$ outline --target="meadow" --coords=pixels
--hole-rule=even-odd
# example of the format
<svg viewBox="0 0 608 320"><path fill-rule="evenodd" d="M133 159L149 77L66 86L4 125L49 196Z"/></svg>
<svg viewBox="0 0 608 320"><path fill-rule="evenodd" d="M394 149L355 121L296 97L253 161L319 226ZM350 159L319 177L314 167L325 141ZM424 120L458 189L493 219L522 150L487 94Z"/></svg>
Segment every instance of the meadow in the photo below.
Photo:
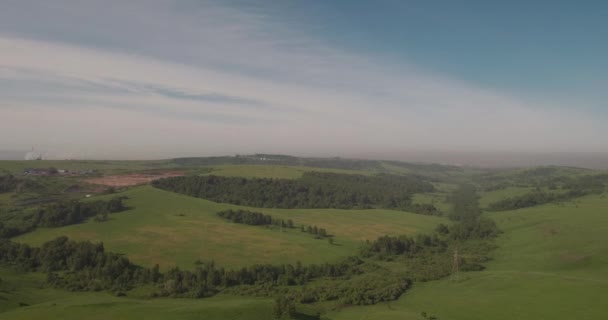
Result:
<svg viewBox="0 0 608 320"><path fill-rule="evenodd" d="M257 209L217 203L164 191L148 186L140 186L118 194L130 197L125 203L133 209L111 215L109 221L103 222L90 221L85 223L57 228L42 228L18 237L16 241L37 245L61 235L77 240L102 241L108 250L125 254L136 263L146 266L151 266L158 263L164 268L176 265L189 269L197 259L205 261L212 260L225 267L240 267L257 263L318 263L336 260L356 253L362 241L374 239L385 234L396 235L431 231L443 218L388 210L287 209ZM242 225L229 222L216 216L217 211L240 208L267 213L277 218L292 219L297 226L292 229ZM333 245L300 231L299 224L314 225L325 228L336 240ZM91 197L90 199L102 199L117 195Z"/></svg>
<svg viewBox="0 0 608 320"><path fill-rule="evenodd" d="M224 295L205 299L152 299L138 298L136 292L128 297L117 297L109 293L101 292L82 292L76 293L63 290L43 287L45 275L36 273L20 273L4 268L0 268L0 318L4 320L55 319L91 319L95 320L110 319L205 319L214 320L235 319L251 320L272 318L271 313L273 299L263 298L236 297Z"/></svg>
<svg viewBox="0 0 608 320"><path fill-rule="evenodd" d="M458 282L451 278L424 283L418 283L397 301L387 304L365 307L352 307L330 313L327 317L334 320L349 319L422 319L421 312L436 316L440 319L470 320L481 319L570 319L574 317L582 319L608 319L608 308L600 308L608 296L608 220L608 200L605 196L590 196L580 199L578 203L561 206L552 204L512 211L489 214L499 225L504 232L496 241L497 247L485 271L462 273Z"/></svg>
<svg viewBox="0 0 608 320"><path fill-rule="evenodd" d="M343 308L328 313L323 319L423 319L422 312L444 319L571 319L573 314L582 319L602 319L608 317L608 309L597 307L604 304L608 290L608 215L608 201L605 196L586 196L576 204L560 205L547 205L513 211L488 214L497 221L504 232L496 241L497 247L485 271L460 273L458 282L451 278L417 284L397 301L373 306ZM221 295L207 299L139 299L136 293L120 298L104 293L73 293L49 288L39 289L44 276L40 274L20 274L1 268L0 276L3 280L0 303L3 319L29 319L41 317L49 319L77 319L85 316L91 319L145 317L151 319L170 318L181 319L268 319L272 303L271 299L236 297ZM18 307L19 301L32 305Z"/></svg>
<svg viewBox="0 0 608 320"><path fill-rule="evenodd" d="M389 210L287 209L261 209L218 203L165 191L148 186L139 186L119 190L117 194L93 196L84 201L109 198L119 195L129 197L125 202L129 210L113 214L104 222L93 221L57 228L41 228L12 240L37 245L62 235L78 240L102 241L108 251L122 253L139 265L150 267L157 263L165 270L176 265L184 269L193 268L196 260L213 260L222 267L237 268L257 263L321 263L334 261L357 253L363 241L385 235L429 233L440 223L449 223L446 218ZM496 222L503 233L494 240L496 247L484 271L462 272L457 276L426 282L415 282L412 288L397 300L370 306L329 306L322 318L328 320L355 319L424 319L422 312L441 320L512 319L608 319L608 308L601 308L608 297L608 197L604 194L587 196L561 204L547 204L518 210L483 213ZM47 287L43 273L21 273L7 267L0 267L0 319L134 319L270 319L274 298L237 297L223 294L203 299L148 298L150 291L144 286L128 292L128 297L119 297L107 292L73 292ZM371 174L375 172L290 166L257 165L218 165L184 169L190 174L211 174L229 176L296 179L308 170ZM228 209L241 209L262 212L279 219L293 219L296 229L242 225L219 218L215 213ZM173 168L174 164L163 161L153 164L142 162L85 162L53 162L56 167L91 169L97 168L107 174L118 174L143 170ZM450 212L449 195L466 173L435 184L437 192L413 195L413 203L432 203L445 213ZM533 187L510 187L480 194L480 206L533 191ZM324 227L334 238L333 244L300 231L300 224ZM30 164L3 162L3 168L17 173ZM502 179L520 178L524 170L517 170L510 173L500 173ZM10 205L13 193L0 194L0 204ZM386 168L404 173L411 169L388 164ZM51 166L49 161L29 163L44 163L43 168ZM574 169L564 170L568 174L579 173ZM391 268L399 268L397 263L391 262Z"/></svg>

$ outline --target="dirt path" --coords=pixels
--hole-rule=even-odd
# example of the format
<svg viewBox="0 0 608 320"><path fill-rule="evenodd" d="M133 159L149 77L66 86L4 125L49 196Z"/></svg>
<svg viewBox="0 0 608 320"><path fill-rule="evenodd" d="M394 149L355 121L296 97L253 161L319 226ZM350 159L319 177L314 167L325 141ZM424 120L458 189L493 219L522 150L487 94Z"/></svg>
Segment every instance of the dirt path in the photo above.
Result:
<svg viewBox="0 0 608 320"><path fill-rule="evenodd" d="M145 174L130 174L107 176L83 180L88 183L95 184L116 187L134 186L135 185L147 184L155 180L163 178L181 176L185 175L182 172L172 171L168 172L164 172Z"/></svg>

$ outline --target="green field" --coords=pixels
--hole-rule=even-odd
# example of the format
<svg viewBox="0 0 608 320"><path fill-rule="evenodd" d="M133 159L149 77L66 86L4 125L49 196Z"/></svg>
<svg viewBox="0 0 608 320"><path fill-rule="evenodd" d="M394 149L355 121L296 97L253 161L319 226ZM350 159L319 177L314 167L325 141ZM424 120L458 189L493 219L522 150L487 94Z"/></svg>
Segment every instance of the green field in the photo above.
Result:
<svg viewBox="0 0 608 320"><path fill-rule="evenodd" d="M599 308L608 296L608 215L608 199L601 196L590 196L580 200L577 205L548 205L508 212L491 213L504 231L497 241L498 247L486 271L462 273L458 282L447 279L417 284L400 299L392 303L366 307L351 307L330 312L326 319L423 319L419 314L423 311L443 319L569 319L574 315L582 319L602 319L608 317L608 309ZM118 298L104 293L73 293L51 289L37 289L36 281L41 282L43 276L38 274L17 275L5 270L0 275L4 279L0 310L11 310L2 314L2 319L28 319L40 317L51 319L103 318L129 319L139 317L158 319L169 317L177 319L267 319L272 303L267 299L221 296L203 300ZM16 292L10 292L12 279L18 282ZM146 186L132 192L151 193ZM18 302L24 302L32 306L17 307ZM125 216L135 212L124 212ZM275 210L274 215L283 210ZM301 212L293 212L294 216Z"/></svg>
<svg viewBox="0 0 608 320"><path fill-rule="evenodd" d="M326 241L315 239L312 235L301 232L299 228L291 229L270 228L237 224L229 222L216 216L216 212L231 208L246 208L225 204L221 204L164 191L148 186L141 186L122 193L130 198L125 203L134 209L112 215L110 220L102 223L90 221L86 223L58 228L39 229L14 240L36 245L62 235L78 240L102 241L108 250L125 254L135 262L145 266L151 266L158 262L162 267L177 265L183 268L191 268L195 260L213 260L226 267L239 267L256 263L294 263L298 261L305 263L318 263L332 261L356 253L361 241L374 239L385 234L396 235L430 231L444 219L398 211L384 210L291 209L248 209L271 214L276 218L291 219L297 224L316 225L324 228L336 238L333 246Z"/></svg>
<svg viewBox="0 0 608 320"><path fill-rule="evenodd" d="M13 240L38 245L63 234L77 240L102 241L108 251L123 253L137 264L148 267L158 263L164 269L176 265L183 269L193 268L195 260L212 260L225 267L236 268L257 263L320 263L333 261L357 253L363 241L385 235L426 233L448 219L389 210L287 209L258 209L218 203L165 191L148 186L138 186L114 195L94 196L91 200L122 195L128 196L129 210L113 214L107 222L88 222L59 228L41 229L23 235ZM327 320L356 319L423 319L421 311L444 320L509 319L608 319L608 308L602 307L608 295L608 195L593 195L563 204L550 204L512 211L484 213L497 222L503 233L495 240L497 247L483 272L461 272L458 281L447 279L417 283L397 301L371 306L347 307L331 310L322 317ZM72 292L44 287L45 275L41 273L20 273L2 266L0 270L0 319L135 319L271 319L273 298L236 297L223 294L204 299L147 298L149 288L138 288L128 292L128 297L118 297L106 292ZM219 165L184 168L188 173L267 178L297 178L307 171L325 171L368 174L372 172L290 166L255 165ZM237 208L263 212L278 218L294 220L297 228L291 229L235 224L217 217L215 212ZM55 162L54 167L73 169L95 169L111 174L175 167L167 162L113 162ZM446 214L450 211L449 196L458 180L436 181L437 192L413 195L413 203L433 203ZM509 187L495 191L480 193L480 206L533 191L532 187ZM334 245L300 231L299 224L319 226L334 236ZM25 162L2 162L3 167L15 172L22 170ZM0 194L0 204L6 206L14 200L13 193ZM514 173L501 173L506 177L526 171L519 170ZM394 170L404 172L410 169L394 166ZM38 163L47 168L51 162L43 161Z"/></svg>
<svg viewBox="0 0 608 320"><path fill-rule="evenodd" d="M447 279L425 283L418 283L400 299L392 303L367 307L354 307L331 313L329 319L422 319L420 313L424 311L443 320L448 319L570 319L574 317L581 319L608 319L608 308L602 308L608 295L608 199L601 196L592 196L581 199L580 204L567 206L547 205L509 212L491 213L505 233L497 240L498 248L494 254L494 260L489 263L486 271L461 274L458 283Z"/></svg>
<svg viewBox="0 0 608 320"><path fill-rule="evenodd" d="M272 299L262 298L236 297L223 295L205 299L149 299L133 297L116 297L110 294L101 292L80 292L76 293L50 288L40 288L44 281L44 275L33 273L19 273L0 267L0 318L4 320L17 319L23 320L36 319L163 319L206 319L213 320L236 319L250 320L263 319L271 319Z"/></svg>

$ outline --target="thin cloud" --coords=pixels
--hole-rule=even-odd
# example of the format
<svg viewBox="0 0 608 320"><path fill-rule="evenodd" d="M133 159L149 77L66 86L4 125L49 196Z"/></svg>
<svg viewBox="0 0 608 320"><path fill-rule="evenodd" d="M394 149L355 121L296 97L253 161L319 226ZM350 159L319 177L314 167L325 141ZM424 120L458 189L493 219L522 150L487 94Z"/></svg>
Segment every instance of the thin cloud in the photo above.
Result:
<svg viewBox="0 0 608 320"><path fill-rule="evenodd" d="M158 157L161 147L174 155L258 151L293 153L340 154L415 149L497 150L508 149L523 151L544 148L552 150L592 150L608 147L608 142L597 138L608 133L601 123L588 114L575 111L554 113L550 101L531 103L507 94L489 90L422 70L414 66L361 55L338 48L291 29L261 12L250 12L214 3L185 8L173 1L118 2L114 5L60 1L49 7L33 9L30 2L17 2L0 16L0 25L5 32L0 38L0 81L4 86L0 90L0 143L10 149L33 144L44 144L55 150L82 148L93 142L98 146L86 156L105 157ZM116 145L139 152L116 153ZM28 9L32 8L27 26L21 19ZM21 127L34 128L18 135L13 134ZM75 32L72 24L88 20Z"/></svg>

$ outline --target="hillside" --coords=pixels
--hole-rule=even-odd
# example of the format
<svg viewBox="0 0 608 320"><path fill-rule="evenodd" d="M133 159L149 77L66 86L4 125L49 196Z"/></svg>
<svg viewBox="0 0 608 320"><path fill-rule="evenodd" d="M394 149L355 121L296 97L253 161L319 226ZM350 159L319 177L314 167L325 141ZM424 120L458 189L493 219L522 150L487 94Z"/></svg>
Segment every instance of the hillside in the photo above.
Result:
<svg viewBox="0 0 608 320"><path fill-rule="evenodd" d="M498 247L493 255L494 260L489 263L485 271L463 274L457 283L449 279L418 284L398 301L385 305L349 308L328 315L329 319L422 319L419 314L424 311L441 319L467 320L484 319L571 319L573 314L582 319L600 319L608 317L608 310L601 307L608 291L608 217L608 200L605 195L582 198L576 205L561 206L547 205L533 208L491 214L504 232L497 240Z"/></svg>
<svg viewBox="0 0 608 320"><path fill-rule="evenodd" d="M370 281L379 283L383 277L418 277L421 270L450 271L453 246L433 254L436 238L424 236L436 233L438 224L449 225L452 231L455 195L464 184L477 192L473 199L485 211L482 216L496 222L502 232L497 238L478 242L495 248L489 251L490 261L480 261L482 272L460 272L456 281L453 275L430 281L414 281L401 297L367 306L346 305L327 302L296 304L300 317L314 319L316 312L322 312L322 319L423 319L422 312L440 319L568 319L573 312L584 318L605 318L608 314L598 307L608 289L608 238L608 208L605 173L587 170L547 167L510 170L486 170L380 162L383 169L350 165L364 171L341 168L314 167L262 164L218 164L211 166L178 160L147 163L96 162L97 176L143 174L153 176L175 168L187 176L215 176L253 179L272 178L263 182L296 181L314 170L326 177L346 177L368 182L385 174L409 175L430 183L432 189L411 194L412 204L434 205L443 216L424 215L400 210L375 209L277 208L249 207L211 201L159 189L149 185L125 186L104 195L105 190L85 183L89 176L14 176L29 181L14 190L0 194L0 211L29 210L53 201L96 201L123 197L127 210L113 213L104 221L88 220L81 223L52 228L39 227L11 240L37 246L63 235L77 241L88 240L103 243L107 251L121 254L137 265L149 268L158 263L162 270L196 270L197 264L213 261L224 269L235 270L257 264L331 264L351 256L364 257L363 274L344 278L319 278L301 287L303 292L350 286L364 290ZM99 318L199 319L202 314L207 319L271 319L275 293L254 294L256 286L247 289L234 288L203 299L152 297L159 287L150 284L136 287L126 292L126 297L110 292L71 292L48 285L46 275L41 272L19 272L8 265L0 266L0 311L3 319L25 319L43 317L50 319L76 319L93 314ZM430 251L418 252L423 256L361 255L363 249L380 237L403 240L406 235L415 243L430 242ZM255 226L231 222L218 216L217 212L230 209L260 212L280 221L292 221L294 228L277 225ZM518 199L539 194L554 194L560 197L543 204L523 203L530 206L515 210L486 210L508 199ZM331 240L302 231L300 227L314 226L328 230ZM64 162L59 165L87 170L93 162ZM468 259L467 252L476 246L475 242L464 245L463 261ZM9 171L27 164L4 163ZM40 197L47 198L44 202L31 201Z"/></svg>
<svg viewBox="0 0 608 320"><path fill-rule="evenodd" d="M215 261L228 267L239 267L256 263L284 263L289 262L318 263L336 259L355 253L361 242L374 239L382 235L412 234L430 231L440 222L445 221L441 218L388 210L286 209L262 209L273 216L294 220L298 227L290 230L271 229L241 225L228 222L216 216L216 212L232 208L248 208L231 205L221 204L164 191L147 186L135 188L120 194L129 197L126 204L134 209L112 215L110 220L102 223L91 221L86 223L57 228L39 229L15 239L16 241L37 245L61 235L66 235L77 240L103 241L109 250L126 254L137 263L149 266L158 263L164 267L175 265L188 268L198 259ZM335 244L331 245L299 231L300 224L323 226L335 236Z"/></svg>

